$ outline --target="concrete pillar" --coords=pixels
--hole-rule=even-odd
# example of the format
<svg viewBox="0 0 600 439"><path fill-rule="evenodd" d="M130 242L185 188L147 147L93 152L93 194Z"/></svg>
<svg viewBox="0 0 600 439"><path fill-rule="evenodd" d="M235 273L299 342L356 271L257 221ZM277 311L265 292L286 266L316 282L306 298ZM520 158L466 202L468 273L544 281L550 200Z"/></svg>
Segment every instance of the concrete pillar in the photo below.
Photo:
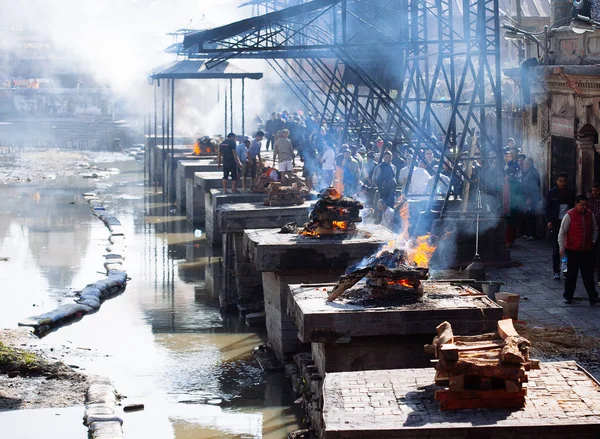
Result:
<svg viewBox="0 0 600 439"><path fill-rule="evenodd" d="M577 162L576 171L576 191L578 195L590 191L594 181L594 160L595 158L594 139L590 137L586 137L576 140L576 158Z"/></svg>

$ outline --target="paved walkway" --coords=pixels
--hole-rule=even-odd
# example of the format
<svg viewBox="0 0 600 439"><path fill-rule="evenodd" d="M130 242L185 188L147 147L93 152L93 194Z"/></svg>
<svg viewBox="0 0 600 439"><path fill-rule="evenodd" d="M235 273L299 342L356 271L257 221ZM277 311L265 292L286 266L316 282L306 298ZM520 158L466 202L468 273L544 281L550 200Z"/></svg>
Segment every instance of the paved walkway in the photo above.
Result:
<svg viewBox="0 0 600 439"><path fill-rule="evenodd" d="M563 303L564 281L553 281L552 260L552 253L550 244L547 240L527 241L518 239L511 251L511 260L520 262L521 266L513 268L488 270L487 275L489 280L500 280L506 282L500 290L521 295L519 319L532 326L573 326L581 334L600 336L600 306L589 306L587 295L579 276L573 304L567 305Z"/></svg>

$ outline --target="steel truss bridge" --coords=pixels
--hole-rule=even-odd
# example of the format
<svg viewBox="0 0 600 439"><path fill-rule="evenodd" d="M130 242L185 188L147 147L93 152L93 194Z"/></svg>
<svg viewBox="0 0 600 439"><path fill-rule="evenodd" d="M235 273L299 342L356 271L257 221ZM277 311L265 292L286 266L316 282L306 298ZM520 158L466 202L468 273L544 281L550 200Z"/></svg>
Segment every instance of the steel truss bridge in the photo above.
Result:
<svg viewBox="0 0 600 439"><path fill-rule="evenodd" d="M209 69L231 59L264 59L289 87L301 103L330 126L341 128L343 141L359 141L366 143L381 138L402 153L411 153L416 159L424 157L425 149L431 149L439 162L450 168L451 175L464 179L465 192L460 203L455 203L449 187L440 177L443 166L438 167L434 177L434 185L428 200L428 211L445 211L451 203L466 211L476 143L484 156L493 150L501 158L501 83L498 0L252 0L241 5L253 8L253 17L213 29L186 34L182 47L189 58L203 59ZM413 159L404 193L410 197L412 171L419 161Z"/></svg>

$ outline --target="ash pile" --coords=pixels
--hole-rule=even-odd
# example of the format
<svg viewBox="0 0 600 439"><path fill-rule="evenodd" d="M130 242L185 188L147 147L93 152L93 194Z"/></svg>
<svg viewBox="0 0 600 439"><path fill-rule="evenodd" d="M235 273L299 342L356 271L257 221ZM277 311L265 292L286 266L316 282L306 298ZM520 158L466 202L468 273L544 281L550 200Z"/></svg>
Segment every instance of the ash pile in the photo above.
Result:
<svg viewBox="0 0 600 439"><path fill-rule="evenodd" d="M414 266L408 262L405 252L399 248L392 251L383 251L367 260L362 268L357 268L342 276L336 284L327 298L328 301L338 300L342 299L348 303L366 305L395 306L418 302L422 297L424 292L420 281L429 279L429 268Z"/></svg>
<svg viewBox="0 0 600 439"><path fill-rule="evenodd" d="M322 191L310 214L310 221L300 232L301 235L313 238L319 238L325 235L346 235L359 233L355 223L361 222L360 211L363 207L362 203L351 198L342 196L335 188L327 188Z"/></svg>
<svg viewBox="0 0 600 439"><path fill-rule="evenodd" d="M305 198L310 194L307 188L302 182L294 183L290 186L284 186L278 182L269 183L267 190L267 196L264 201L264 205L269 206L284 206L301 205L305 202Z"/></svg>

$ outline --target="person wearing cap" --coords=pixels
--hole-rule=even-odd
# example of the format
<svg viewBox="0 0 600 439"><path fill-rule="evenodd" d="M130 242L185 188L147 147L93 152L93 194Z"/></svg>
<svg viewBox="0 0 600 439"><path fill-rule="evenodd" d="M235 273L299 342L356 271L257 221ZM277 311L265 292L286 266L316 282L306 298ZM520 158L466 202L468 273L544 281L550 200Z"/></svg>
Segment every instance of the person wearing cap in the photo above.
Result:
<svg viewBox="0 0 600 439"><path fill-rule="evenodd" d="M218 150L217 159L217 166L220 170L222 162L223 166L223 178L222 182L223 186L223 191L227 194L227 181L229 176L231 175L232 183L232 193L239 193L237 190L238 170L242 165L237 155L235 141L236 135L233 133L229 133L226 140L221 143Z"/></svg>

